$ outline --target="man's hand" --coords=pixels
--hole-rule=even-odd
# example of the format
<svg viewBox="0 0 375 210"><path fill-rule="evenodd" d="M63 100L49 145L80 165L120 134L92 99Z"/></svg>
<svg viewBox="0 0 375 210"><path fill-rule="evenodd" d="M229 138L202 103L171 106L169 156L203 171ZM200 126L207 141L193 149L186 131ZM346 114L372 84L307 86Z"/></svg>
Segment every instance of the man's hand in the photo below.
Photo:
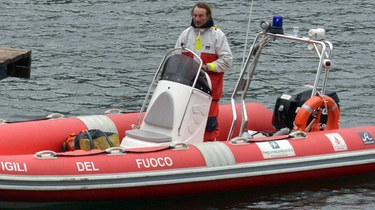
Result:
<svg viewBox="0 0 375 210"><path fill-rule="evenodd" d="M204 71L208 71L208 68L206 64L204 64L203 63L202 68Z"/></svg>

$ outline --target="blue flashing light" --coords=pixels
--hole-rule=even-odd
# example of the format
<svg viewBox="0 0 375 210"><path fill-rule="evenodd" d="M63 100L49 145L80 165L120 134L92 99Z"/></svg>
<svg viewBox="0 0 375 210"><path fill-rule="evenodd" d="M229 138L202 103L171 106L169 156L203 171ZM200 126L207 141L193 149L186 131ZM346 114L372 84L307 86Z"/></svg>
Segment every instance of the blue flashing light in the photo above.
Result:
<svg viewBox="0 0 375 210"><path fill-rule="evenodd" d="M283 26L283 22L282 24L283 18L282 16L277 16L279 15L273 17L272 27L278 28L282 28Z"/></svg>
<svg viewBox="0 0 375 210"><path fill-rule="evenodd" d="M277 15L273 17L273 21L271 26L270 28L270 32L276 34L283 34L283 25L282 20L283 22L283 17L278 15Z"/></svg>

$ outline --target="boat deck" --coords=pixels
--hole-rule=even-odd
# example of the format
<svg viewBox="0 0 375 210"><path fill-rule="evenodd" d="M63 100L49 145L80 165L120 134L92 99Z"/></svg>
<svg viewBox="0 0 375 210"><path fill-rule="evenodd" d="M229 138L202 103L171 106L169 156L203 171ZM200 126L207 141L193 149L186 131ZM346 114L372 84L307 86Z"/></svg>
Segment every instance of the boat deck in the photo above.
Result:
<svg viewBox="0 0 375 210"><path fill-rule="evenodd" d="M1 48L0 46L0 80L9 77L30 78L31 58L31 50L24 49L6 48Z"/></svg>

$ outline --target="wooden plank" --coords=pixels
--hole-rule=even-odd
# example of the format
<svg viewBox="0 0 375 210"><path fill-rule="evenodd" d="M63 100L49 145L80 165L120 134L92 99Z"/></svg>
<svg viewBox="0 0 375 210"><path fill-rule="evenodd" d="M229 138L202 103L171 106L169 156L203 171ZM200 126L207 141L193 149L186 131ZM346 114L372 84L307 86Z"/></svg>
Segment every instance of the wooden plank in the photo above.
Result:
<svg viewBox="0 0 375 210"><path fill-rule="evenodd" d="M31 53L31 50L22 49L8 48L0 48L0 66L3 66L8 64L13 63L21 59L30 57Z"/></svg>
<svg viewBox="0 0 375 210"><path fill-rule="evenodd" d="M0 46L0 80L1 80L8 77L29 78L30 78L31 66L31 50L22 49L10 48L1 48Z"/></svg>

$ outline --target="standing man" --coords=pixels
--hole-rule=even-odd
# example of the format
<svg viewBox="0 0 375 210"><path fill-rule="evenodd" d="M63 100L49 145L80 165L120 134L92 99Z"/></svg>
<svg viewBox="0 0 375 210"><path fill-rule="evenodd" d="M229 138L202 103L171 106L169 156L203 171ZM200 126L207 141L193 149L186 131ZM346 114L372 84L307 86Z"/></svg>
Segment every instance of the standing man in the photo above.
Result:
<svg viewBox="0 0 375 210"><path fill-rule="evenodd" d="M182 45L198 54L203 62L202 69L207 72L210 77L212 84L212 101L210 109L205 134L204 141L213 141L220 136L220 131L218 128L218 123L217 118L219 111L219 100L222 95L224 72L231 67L233 57L225 34L216 26L214 24L212 17L212 12L210 6L206 3L200 2L195 5L191 11L192 19L191 26L182 32L176 43L175 47L181 47Z"/></svg>

